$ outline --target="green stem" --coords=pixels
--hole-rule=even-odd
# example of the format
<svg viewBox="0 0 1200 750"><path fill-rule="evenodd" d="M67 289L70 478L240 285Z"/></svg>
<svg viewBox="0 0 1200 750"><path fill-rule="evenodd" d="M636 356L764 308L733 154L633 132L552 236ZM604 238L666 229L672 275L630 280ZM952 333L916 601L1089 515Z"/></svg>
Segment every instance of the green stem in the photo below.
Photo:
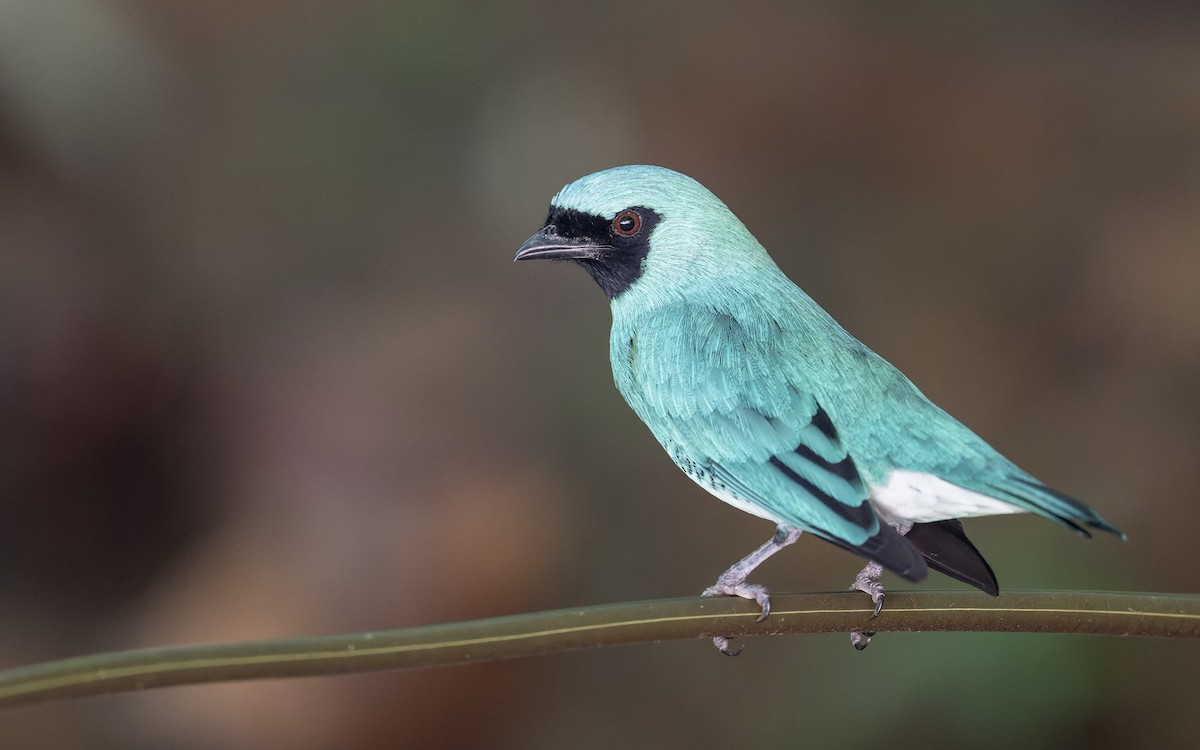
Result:
<svg viewBox="0 0 1200 750"><path fill-rule="evenodd" d="M890 592L882 615L870 622L867 598L857 593L774 594L771 617L756 623L757 605L735 598L687 598L597 606L524 614L458 623L346 635L209 645L162 647L80 657L0 671L0 708L47 700L197 683L409 668L485 661L613 645L707 637L850 631L857 628L878 631L959 631L1068 633L1200 638L1200 595L1087 592L1012 592L996 599L974 592L920 592Z"/></svg>

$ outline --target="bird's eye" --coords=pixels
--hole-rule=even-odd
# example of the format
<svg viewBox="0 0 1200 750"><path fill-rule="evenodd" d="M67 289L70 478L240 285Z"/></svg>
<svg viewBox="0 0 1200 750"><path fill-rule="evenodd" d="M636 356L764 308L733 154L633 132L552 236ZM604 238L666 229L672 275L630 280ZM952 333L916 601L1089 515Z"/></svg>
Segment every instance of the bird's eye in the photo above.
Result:
<svg viewBox="0 0 1200 750"><path fill-rule="evenodd" d="M614 231L619 235L626 237L631 237L635 235L639 232L642 225L642 220L640 215L635 211L630 209L618 213L614 219L612 225Z"/></svg>

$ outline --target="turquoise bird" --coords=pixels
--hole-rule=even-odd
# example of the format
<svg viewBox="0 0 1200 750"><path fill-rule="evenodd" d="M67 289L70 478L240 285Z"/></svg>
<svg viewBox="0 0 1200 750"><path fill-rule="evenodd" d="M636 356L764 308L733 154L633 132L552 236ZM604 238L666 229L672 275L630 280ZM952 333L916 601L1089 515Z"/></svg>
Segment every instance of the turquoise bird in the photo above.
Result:
<svg viewBox="0 0 1200 750"><path fill-rule="evenodd" d="M989 565L963 532L959 518L1025 512L1040 515L1089 537L1087 526L1124 538L1124 534L1086 505L1041 483L925 397L906 376L843 329L824 309L783 274L757 240L717 197L692 178L658 166L623 166L588 175L564 187L553 197L545 225L518 250L515 260L564 259L580 264L611 301L610 360L617 389L681 470L711 494L737 508L773 522L778 529L770 540L728 569L703 594L737 596L757 601L764 620L771 610L768 590L746 579L759 564L806 532L868 559L851 588L870 594L878 616L886 594L880 578L885 568L911 581L921 581L930 567L996 596L999 587ZM873 633L851 633L855 648L864 648ZM723 653L733 654L725 637L713 639Z"/></svg>

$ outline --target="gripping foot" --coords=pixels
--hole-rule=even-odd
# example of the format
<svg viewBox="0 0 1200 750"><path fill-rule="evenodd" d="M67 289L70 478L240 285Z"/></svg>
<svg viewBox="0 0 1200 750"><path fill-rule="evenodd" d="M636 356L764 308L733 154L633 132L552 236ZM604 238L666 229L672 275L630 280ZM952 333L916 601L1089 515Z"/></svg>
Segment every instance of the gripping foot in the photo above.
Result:
<svg viewBox="0 0 1200 750"><path fill-rule="evenodd" d="M771 608L769 590L763 585L746 583L746 579L755 568L777 551L795 542L802 535L799 529L780 526L773 537L767 542L725 571L714 584L703 591L701 596L719 596L723 595L736 596L755 601L761 608L761 612L755 621L762 622L769 616ZM713 639L714 646L723 653L730 656L735 656L741 652L741 648L732 651L729 646L729 637L716 635Z"/></svg>
<svg viewBox="0 0 1200 750"><path fill-rule="evenodd" d="M874 561L870 561L856 576L850 590L857 590L869 595L874 605L874 611L869 619L876 619L883 608L886 592L881 580L883 569L882 565ZM865 649L869 644L875 632L852 631L849 636L855 649L860 651ZM893 525L902 536L912 529L912 523Z"/></svg>

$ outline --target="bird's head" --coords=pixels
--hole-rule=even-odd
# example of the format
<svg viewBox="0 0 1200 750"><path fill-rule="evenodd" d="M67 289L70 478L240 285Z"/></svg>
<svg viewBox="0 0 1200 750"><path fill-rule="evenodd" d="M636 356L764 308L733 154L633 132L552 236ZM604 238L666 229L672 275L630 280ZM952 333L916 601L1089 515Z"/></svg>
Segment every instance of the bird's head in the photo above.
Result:
<svg viewBox="0 0 1200 750"><path fill-rule="evenodd" d="M776 268L763 249L728 208L704 186L687 176L662 167L635 165L595 172L568 185L552 198L545 226L525 243L516 254L515 260L550 259L573 260L585 268L612 301L633 287L652 292L655 296L686 295L698 284L727 281L738 268Z"/></svg>

